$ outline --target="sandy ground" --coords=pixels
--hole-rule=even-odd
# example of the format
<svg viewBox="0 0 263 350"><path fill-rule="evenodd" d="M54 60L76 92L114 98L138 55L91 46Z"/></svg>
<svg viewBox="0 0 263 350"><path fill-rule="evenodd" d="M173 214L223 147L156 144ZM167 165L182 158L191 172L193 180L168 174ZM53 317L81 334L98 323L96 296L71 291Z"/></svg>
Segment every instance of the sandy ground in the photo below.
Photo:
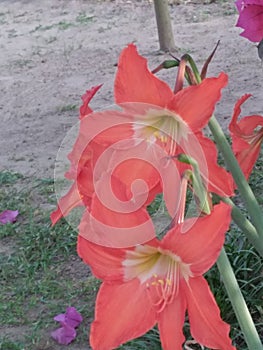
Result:
<svg viewBox="0 0 263 350"><path fill-rule="evenodd" d="M0 142L0 170L5 169L17 171L27 175L35 175L39 177L52 177L56 155L60 145L67 132L78 120L78 108L81 102L80 97L91 86L103 83L103 87L93 100L91 105L95 110L105 108L113 103L113 82L119 53L127 43L134 42L138 47L139 52L148 58L150 67L153 68L169 56L160 54L154 12L152 4L146 0L134 1L52 0L35 1L25 0L18 1L0 0L0 111L1 115ZM224 0L207 4L195 4L191 2L185 4L170 6L178 57L186 52L191 53L200 67L220 38L221 44L209 70L209 76L224 71L229 74L229 83L217 108L216 114L226 129L236 99L245 93L252 93L253 97L245 106L244 113L262 113L262 85L263 69L254 44L239 36L240 30L235 25L237 17L233 3ZM175 73L170 71L158 74L159 77L166 78L173 84Z"/></svg>

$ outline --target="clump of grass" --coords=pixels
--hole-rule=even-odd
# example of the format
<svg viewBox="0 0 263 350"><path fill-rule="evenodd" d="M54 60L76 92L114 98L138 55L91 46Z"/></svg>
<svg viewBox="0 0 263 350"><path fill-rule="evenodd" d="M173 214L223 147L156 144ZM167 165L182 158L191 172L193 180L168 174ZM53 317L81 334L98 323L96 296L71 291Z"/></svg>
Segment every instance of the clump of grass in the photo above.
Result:
<svg viewBox="0 0 263 350"><path fill-rule="evenodd" d="M76 104L70 104L62 106L59 108L60 113L61 112L73 111L76 110L78 108Z"/></svg>
<svg viewBox="0 0 263 350"><path fill-rule="evenodd" d="M57 25L60 30L65 30L69 28L70 27L74 26L74 23L65 21L63 20L64 21L60 21Z"/></svg>
<svg viewBox="0 0 263 350"><path fill-rule="evenodd" d="M0 350L23 350L25 349L23 345L24 344L22 344L18 342L14 342L14 341L3 338L4 339L0 340Z"/></svg>
<svg viewBox="0 0 263 350"><path fill-rule="evenodd" d="M81 12L76 18L76 22L80 23L81 24L86 24L92 21L94 17L93 15L87 15L86 12Z"/></svg>
<svg viewBox="0 0 263 350"><path fill-rule="evenodd" d="M13 184L19 179L23 177L22 175L16 172L12 172L5 170L4 170L0 172L0 184L3 185L8 185Z"/></svg>

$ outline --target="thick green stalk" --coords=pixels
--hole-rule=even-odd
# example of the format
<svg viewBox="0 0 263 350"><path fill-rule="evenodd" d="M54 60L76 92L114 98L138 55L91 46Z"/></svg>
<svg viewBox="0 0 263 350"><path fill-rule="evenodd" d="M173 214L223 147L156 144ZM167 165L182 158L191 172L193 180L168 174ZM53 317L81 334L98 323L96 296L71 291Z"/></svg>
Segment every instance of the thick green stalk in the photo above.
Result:
<svg viewBox="0 0 263 350"><path fill-rule="evenodd" d="M236 206L230 198L224 197L220 197L224 202L232 206L232 218L237 225L245 234L250 243L252 244L259 254L263 257L263 240L259 237L257 232L255 228L251 223L244 215L240 209Z"/></svg>
<svg viewBox="0 0 263 350"><path fill-rule="evenodd" d="M244 201L246 207L250 216L251 220L257 231L259 237L257 238L263 240L263 214L261 209L243 173L241 169L223 132L220 125L216 119L213 114L209 122L209 126L217 144L218 148L222 153L224 157L226 164L228 168L231 172L236 183L239 191Z"/></svg>
<svg viewBox="0 0 263 350"><path fill-rule="evenodd" d="M218 259L217 264L220 273L222 278L230 300L232 304L235 313L240 326L243 333L249 350L263 350L263 346L261 342L253 321L250 314L242 294L239 287L233 271L224 248L223 248Z"/></svg>

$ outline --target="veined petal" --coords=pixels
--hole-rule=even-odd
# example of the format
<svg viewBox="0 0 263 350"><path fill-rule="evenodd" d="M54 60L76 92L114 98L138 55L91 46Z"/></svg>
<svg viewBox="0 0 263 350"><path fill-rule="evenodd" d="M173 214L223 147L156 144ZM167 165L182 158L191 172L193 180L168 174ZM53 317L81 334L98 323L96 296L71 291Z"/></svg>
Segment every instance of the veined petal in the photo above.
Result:
<svg viewBox="0 0 263 350"><path fill-rule="evenodd" d="M234 152L238 162L246 178L248 178L259 155L263 138L263 116L257 115L248 116L244 117L238 122L238 118L241 112L241 105L252 95L244 95L237 101L229 128L231 133L232 141L232 148Z"/></svg>
<svg viewBox="0 0 263 350"><path fill-rule="evenodd" d="M160 177L156 169L150 164L142 159L128 159L120 164L115 170L113 175L121 180L126 185L127 189L127 194L129 199L133 197L132 185L136 183L136 180L143 181L147 186L148 195L147 202L145 202L145 205L149 204L153 200L157 194L161 192ZM136 197L140 195L138 191L133 199L136 200ZM116 155L118 156L118 152ZM129 170L132 169L132 171Z"/></svg>
<svg viewBox="0 0 263 350"><path fill-rule="evenodd" d="M185 317L186 305L186 301L185 297L183 293L179 293L172 303L167 306L158 316L158 326L160 333L160 337L162 345L163 350L182 350L182 345L185 339L183 332L183 328Z"/></svg>
<svg viewBox="0 0 263 350"><path fill-rule="evenodd" d="M217 149L215 145L209 138L205 137L199 132L196 136L201 147L206 161L206 165L202 159L198 161L201 173L204 178L204 182L207 183L208 191L215 193L221 196L234 196L234 182L231 174L229 173L222 167L217 164L217 160L218 156L217 153Z"/></svg>
<svg viewBox="0 0 263 350"><path fill-rule="evenodd" d="M187 87L175 94L168 107L182 118L194 132L202 129L208 122L213 113L216 104L219 100L221 96L221 89L227 85L228 79L227 75L225 73L221 73L218 78L208 78L203 80L200 84L193 86Z"/></svg>
<svg viewBox="0 0 263 350"><path fill-rule="evenodd" d="M82 106L80 108L80 114L79 118L82 119L88 115L88 114L92 113L92 109L90 108L88 104L93 97L100 88L101 88L102 84L94 87L93 87L89 90L87 90L85 94L81 97L83 102Z"/></svg>
<svg viewBox="0 0 263 350"><path fill-rule="evenodd" d="M220 204L215 206L213 211L211 214L204 217L188 219L182 224L175 227L168 232L161 242L162 249L170 249L181 258L184 263L190 264L191 271L195 277L196 276L203 274L215 263L223 245L225 237L225 234L229 226L231 219L231 207L222 202Z"/></svg>
<svg viewBox="0 0 263 350"><path fill-rule="evenodd" d="M115 99L116 103L131 102L142 102L164 107L165 107L173 96L173 93L169 86L164 82L151 73L147 67L147 60L138 54L136 47L131 43L128 47L123 50L120 56L114 89L115 91Z"/></svg>
<svg viewBox="0 0 263 350"><path fill-rule="evenodd" d="M97 296L95 314L95 320L91 326L90 343L93 350L110 350L116 348L127 341L138 337L142 335L152 328L156 322L156 315L144 288L140 284L139 279L134 279L124 284L111 284L103 283Z"/></svg>
<svg viewBox="0 0 263 350"><path fill-rule="evenodd" d="M254 115L250 116L247 116L242 118L238 124L245 140L246 136L248 136L248 137L257 133L258 132L254 130L259 126L263 127L263 116L259 115Z"/></svg>
<svg viewBox="0 0 263 350"><path fill-rule="evenodd" d="M97 278L102 279L106 281L123 281L123 269L122 262L125 258L126 251L121 249L105 247L95 244L78 235L77 250L78 254L83 261L91 267L93 273Z"/></svg>
<svg viewBox="0 0 263 350"><path fill-rule="evenodd" d="M190 324L191 333L194 339L200 343L200 344L213 349L232 350L236 349L232 344L229 336L230 326L221 320L220 311L215 301L212 293L204 277L197 277L189 280L188 284L183 281L182 284L182 293L185 293Z"/></svg>
<svg viewBox="0 0 263 350"><path fill-rule="evenodd" d="M261 134L262 135L258 135L259 137L255 139L255 141L250 144L248 148L247 148L242 151L235 154L238 162L246 178L247 179L248 179L251 173L260 153L262 141L263 141L263 128Z"/></svg>
<svg viewBox="0 0 263 350"><path fill-rule="evenodd" d="M234 107L234 110L231 121L229 125L229 129L231 133L237 135L241 136L243 134L238 124L238 118L241 112L241 106L247 99L251 97L251 94L245 94L237 101Z"/></svg>
<svg viewBox="0 0 263 350"><path fill-rule="evenodd" d="M77 187L77 183L75 182L70 189L68 193L59 200L58 206L56 210L52 212L50 216L52 223L52 225L54 225L63 217L67 216L72 209L78 206L80 206L84 205L83 200L83 198L79 192L78 188Z"/></svg>
<svg viewBox="0 0 263 350"><path fill-rule="evenodd" d="M153 223L145 208L137 205L138 203L128 200L126 190L126 186L122 184L120 180L112 176L110 182L107 174L102 174L97 187L96 193L94 193L90 211L86 210L82 218L79 228L80 235L94 243L105 246L112 247L124 248L144 243L155 237L155 232Z"/></svg>
<svg viewBox="0 0 263 350"><path fill-rule="evenodd" d="M133 133L131 126L131 116L119 111L106 110L101 112L91 113L88 118L85 118L80 121L78 137L68 157L71 163L71 168L67 174L67 178L72 178L77 168L80 169L87 161L91 161L95 162L104 150L111 145L113 145L119 141L124 139L128 139Z"/></svg>

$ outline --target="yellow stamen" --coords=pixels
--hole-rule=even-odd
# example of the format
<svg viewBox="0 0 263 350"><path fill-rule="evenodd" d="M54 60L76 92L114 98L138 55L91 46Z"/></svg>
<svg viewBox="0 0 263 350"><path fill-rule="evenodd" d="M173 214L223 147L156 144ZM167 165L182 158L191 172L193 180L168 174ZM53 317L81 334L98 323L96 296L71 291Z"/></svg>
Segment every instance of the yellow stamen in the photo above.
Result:
<svg viewBox="0 0 263 350"><path fill-rule="evenodd" d="M188 131L188 126L180 116L168 110L149 109L148 113L144 116L138 116L138 121L135 122L133 128L135 132L135 136L139 138L143 138L151 144L159 141L167 151L170 156L175 154L177 145L179 145L182 139L187 139Z"/></svg>
<svg viewBox="0 0 263 350"><path fill-rule="evenodd" d="M164 250L160 248L145 245L136 247L134 251L127 251L126 258L123 263L124 271L124 276L126 280L137 278L140 280L141 284L145 286L150 299L157 312L161 312L168 304L170 304L179 293L180 281L182 279L188 280L192 275L192 273L189 265L181 261L181 258L170 251Z"/></svg>

